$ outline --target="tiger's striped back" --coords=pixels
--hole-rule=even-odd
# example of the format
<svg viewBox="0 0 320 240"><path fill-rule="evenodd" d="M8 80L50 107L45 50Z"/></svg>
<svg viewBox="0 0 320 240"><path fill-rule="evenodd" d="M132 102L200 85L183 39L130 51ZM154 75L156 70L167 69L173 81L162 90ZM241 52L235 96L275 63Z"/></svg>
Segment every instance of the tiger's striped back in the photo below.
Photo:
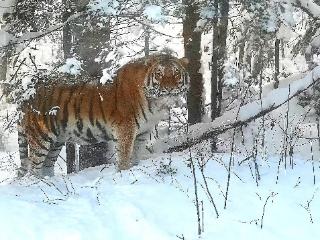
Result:
<svg viewBox="0 0 320 240"><path fill-rule="evenodd" d="M19 138L21 165L20 174L24 175L27 171L41 175L53 175L53 166L62 147L66 141L82 144L89 144L117 139L117 148L118 168L121 170L130 168L133 163L132 151L136 153L135 158L140 156L137 152L142 149L140 140L161 117L167 100L176 97L177 93L185 90L186 83L185 61L166 55L156 55L127 63L118 71L113 84L108 85L76 84L69 85L65 84L43 86L39 86L34 97L27 102L22 108L24 114L19 126ZM29 155L27 150L29 144Z"/></svg>

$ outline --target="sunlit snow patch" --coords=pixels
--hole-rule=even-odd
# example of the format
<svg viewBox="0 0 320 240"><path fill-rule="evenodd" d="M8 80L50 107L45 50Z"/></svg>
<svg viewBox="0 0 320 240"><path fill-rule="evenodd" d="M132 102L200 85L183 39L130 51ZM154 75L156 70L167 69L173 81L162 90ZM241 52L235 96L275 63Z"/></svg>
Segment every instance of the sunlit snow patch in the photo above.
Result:
<svg viewBox="0 0 320 240"><path fill-rule="evenodd" d="M143 13L144 13L144 14L149 20L156 21L161 21L165 18L164 17L162 14L162 8L160 6L154 5L148 5L150 6L146 6Z"/></svg>
<svg viewBox="0 0 320 240"><path fill-rule="evenodd" d="M82 68L81 67L81 62L78 60L74 58L68 58L67 60L66 58L66 63L57 70L60 72L67 73L72 75L76 75L80 74Z"/></svg>

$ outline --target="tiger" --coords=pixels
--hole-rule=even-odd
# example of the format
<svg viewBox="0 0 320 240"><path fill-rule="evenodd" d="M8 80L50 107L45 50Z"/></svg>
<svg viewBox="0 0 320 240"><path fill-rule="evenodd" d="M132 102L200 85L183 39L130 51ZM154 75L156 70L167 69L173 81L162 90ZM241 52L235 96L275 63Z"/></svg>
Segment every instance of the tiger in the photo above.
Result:
<svg viewBox="0 0 320 240"><path fill-rule="evenodd" d="M145 142L149 133L159 121L165 117L168 107L178 104L182 97L188 90L188 75L187 70L188 60L184 58L178 58L168 54L153 54L148 56L133 60L119 68L115 75L112 83L106 84L73 83L68 85L65 80L58 84L43 84L36 88L35 94L21 106L22 117L18 125L18 136L21 165L18 171L18 176L23 176L28 173L40 176L54 176L54 165L62 148L67 141L82 145L103 142L114 141L116 146L116 164L119 171L126 170L137 164L140 152L145 148Z"/></svg>

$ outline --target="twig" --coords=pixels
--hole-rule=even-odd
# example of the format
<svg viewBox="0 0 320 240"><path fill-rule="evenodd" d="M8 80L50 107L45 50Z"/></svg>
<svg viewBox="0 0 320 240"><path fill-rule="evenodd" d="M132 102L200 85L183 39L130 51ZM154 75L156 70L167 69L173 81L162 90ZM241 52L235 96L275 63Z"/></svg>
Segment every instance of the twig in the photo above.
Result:
<svg viewBox="0 0 320 240"><path fill-rule="evenodd" d="M315 186L316 182L315 169L314 155L313 152L313 143L311 139L310 143L311 159L312 166L313 178L313 183Z"/></svg>
<svg viewBox="0 0 320 240"><path fill-rule="evenodd" d="M192 171L193 180L194 188L196 209L197 214L198 230L198 234L200 237L201 233L201 224L200 217L199 202L198 197L197 180L195 170L195 168L191 152L191 149L189 149L190 157L189 159Z"/></svg>
<svg viewBox="0 0 320 240"><path fill-rule="evenodd" d="M272 192L267 198L264 204L263 209L261 220L260 225L261 230L263 227L263 222L265 214L266 205L267 205L269 199L274 197L279 193Z"/></svg>
<svg viewBox="0 0 320 240"><path fill-rule="evenodd" d="M182 240L185 240L185 238L183 234L181 236L177 235L175 236L178 238Z"/></svg>
<svg viewBox="0 0 320 240"><path fill-rule="evenodd" d="M318 187L314 192L312 197L309 201L308 200L306 205L298 204L302 207L308 212L311 224L312 223L314 223L313 218L311 212L311 202L314 200L316 192L320 189Z"/></svg>
<svg viewBox="0 0 320 240"><path fill-rule="evenodd" d="M226 189L224 205L224 209L226 209L228 197L229 189L230 185L231 173L231 166L233 161L233 157L235 145L235 141L236 129L234 129L233 132L232 140L231 151L228 167L227 188L226 186ZM243 98L241 103L237 111L236 117L236 121L238 120L240 111L241 110L241 106L244 102L244 98ZM247 88L244 95L246 96L248 92L249 87L248 90Z"/></svg>
<svg viewBox="0 0 320 240"><path fill-rule="evenodd" d="M207 195L208 193L209 199L209 200L213 206L216 214L217 219L219 216L219 214L215 203L212 196L210 191L208 185L205 174L204 173L204 165L200 165L199 160L198 163L200 167L200 172L201 172L204 183L205 185Z"/></svg>

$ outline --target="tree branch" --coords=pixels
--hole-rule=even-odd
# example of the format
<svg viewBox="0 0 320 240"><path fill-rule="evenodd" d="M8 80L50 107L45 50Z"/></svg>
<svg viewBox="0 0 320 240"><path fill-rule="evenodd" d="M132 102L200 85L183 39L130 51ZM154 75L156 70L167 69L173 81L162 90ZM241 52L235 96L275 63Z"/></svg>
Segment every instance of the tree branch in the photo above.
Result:
<svg viewBox="0 0 320 240"><path fill-rule="evenodd" d="M64 22L56 25L49 28L45 31L37 32L30 32L26 33L22 36L18 38L16 38L12 40L6 45L0 46L0 50L7 47L18 44L30 41L36 39L40 38L58 30L65 26L68 23L78 18L84 14L82 11L71 16Z"/></svg>
<svg viewBox="0 0 320 240"><path fill-rule="evenodd" d="M306 13L315 20L320 20L320 6L313 1L311 0L296 0L296 3L294 4L293 5L299 8Z"/></svg>
<svg viewBox="0 0 320 240"><path fill-rule="evenodd" d="M301 93L305 91L314 85L320 82L320 65L310 72L303 78L294 82L290 86L290 94L289 92L289 88L279 88L272 91L265 97L262 100L262 107L260 100L248 103L239 109L234 109L227 112L212 122L208 123L200 123L190 126L188 134L173 136L167 139L160 139L153 144L153 148L155 152L173 152L182 151L202 142L202 141L210 139L231 129L245 125L248 123L265 115L280 107Z"/></svg>
<svg viewBox="0 0 320 240"><path fill-rule="evenodd" d="M89 13L84 10L76 13L72 15L65 21L61 23L48 28L46 31L36 32L28 32L22 35L21 37L10 40L8 44L0 46L0 50L13 45L19 44L33 40L43 37L51 33L59 30L64 27L68 23L73 21L86 14L88 14ZM111 15L111 16L119 18L134 18L138 17L138 15L134 13L127 13L129 14L125 14Z"/></svg>

